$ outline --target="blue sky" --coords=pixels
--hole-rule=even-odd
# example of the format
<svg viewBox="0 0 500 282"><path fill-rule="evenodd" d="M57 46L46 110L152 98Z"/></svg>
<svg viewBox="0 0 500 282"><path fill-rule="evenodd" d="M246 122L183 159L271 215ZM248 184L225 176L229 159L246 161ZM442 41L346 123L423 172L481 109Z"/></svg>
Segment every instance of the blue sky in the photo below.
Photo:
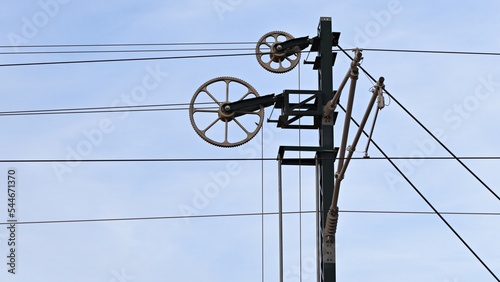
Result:
<svg viewBox="0 0 500 282"><path fill-rule="evenodd" d="M500 6L496 1L376 1L263 1L259 0L109 1L48 0L15 2L2 0L0 42L2 52L24 51L17 45L211 42L255 42L268 31L281 30L296 36L315 36L320 16L332 17L333 30L341 32L341 47L497 52L500 48L498 13ZM17 225L17 275L9 274L7 264L0 267L0 281L249 281L278 281L277 215L210 218ZM38 221L271 212L277 212L277 161L234 160L210 162L0 163L0 173L6 175L9 168L16 168L18 176L18 221ZM233 76L249 82L260 94L279 93L285 89L316 89L318 74L305 64L284 74L273 74L263 69L252 55L239 57L11 67L0 67L0 111L188 103L199 85L217 76ZM220 148L203 141L191 127L188 110L170 111L30 116L2 116L0 151L3 160L46 159L214 158L240 159L261 157L274 158L280 145L317 145L316 131L281 130L268 122L253 140L237 148ZM468 56L364 51L363 65L374 77L385 76L387 89L458 156L500 156L497 121L500 102L500 75L496 56ZM339 281L432 281L441 282L496 281L435 215L396 215L341 213L337 236L337 272ZM439 211L474 212L500 212L499 202L478 182L453 160L395 161ZM352 160L342 185L339 203L340 210L431 211L407 183L402 180L386 160ZM380 112L373 139L391 156L448 156L445 152L393 102ZM285 281L299 281L300 270L304 281L315 281L314 215L285 215ZM496 274L500 275L499 217L495 216L448 215L444 216ZM314 210L314 171L310 168L285 167L284 210ZM165 52L161 53L103 54L0 55L0 64L28 62L191 55L195 52ZM464 160L498 195L498 160ZM360 120L369 98L371 82L360 74L353 117ZM340 52L334 70L335 89L339 84L351 62ZM1 223L7 221L6 183L0 194ZM6 261L8 230L4 228L0 231L0 254ZM335 132L335 143L339 145L344 114L340 113ZM354 155L361 158L366 140L362 138ZM179 50L186 46L154 47ZM370 156L381 156L372 145Z"/></svg>

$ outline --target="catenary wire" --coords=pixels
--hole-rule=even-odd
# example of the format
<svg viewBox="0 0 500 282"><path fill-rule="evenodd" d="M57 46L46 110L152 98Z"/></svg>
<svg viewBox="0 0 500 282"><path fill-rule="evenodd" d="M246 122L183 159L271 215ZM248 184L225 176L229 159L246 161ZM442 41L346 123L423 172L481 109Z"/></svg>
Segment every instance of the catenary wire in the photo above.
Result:
<svg viewBox="0 0 500 282"><path fill-rule="evenodd" d="M498 277L495 274L481 258L472 248L462 237L451 225L443 216L432 204L420 191L414 184L396 164L392 160L388 158L389 162L421 198L433 211L443 222L454 234L465 246L476 258L493 277L498 281L500 281ZM387 156L380 146L371 138L370 141L377 149L379 152L385 156ZM360 127L359 123L351 116L351 121L358 127ZM341 104L337 105L345 112L346 112L345 108ZM370 136L362 129L363 134L367 137Z"/></svg>
<svg viewBox="0 0 500 282"><path fill-rule="evenodd" d="M384 91L391 99L395 103L406 113L426 132L444 149L463 167L479 182L481 183L483 187L487 189L496 199L500 201L500 196L495 193L492 188L491 188L459 158L441 141L418 119L405 107L389 92L385 88ZM375 78L368 72L364 68L360 66L360 68L372 81L376 82ZM338 47L341 51L352 60L354 59L344 50L339 46Z"/></svg>
<svg viewBox="0 0 500 282"><path fill-rule="evenodd" d="M156 49L122 50L81 50L59 51L32 51L10 52L0 52L0 55L33 55L62 54L83 54L106 53L137 53L160 52L190 52L213 51L246 51L255 50L255 48L198 48L194 49Z"/></svg>
<svg viewBox="0 0 500 282"><path fill-rule="evenodd" d="M14 221L0 222L0 225L19 224L19 225L46 224L77 223L104 222L123 221L161 220L183 219L212 218L236 217L259 216L265 216L278 215L278 212L256 212L254 213L235 213L213 214L191 215L156 216L140 217L125 217L105 218L83 219L71 219L49 220L23 221ZM388 215L392 214L407 215L435 215L435 213L430 211L404 211L382 210L339 210L339 213L366 214L384 214ZM477 216L500 216L500 213L492 212L441 212L441 214L446 215ZM283 214L297 215L298 214L313 214L317 212L304 210L302 211L284 211Z"/></svg>
<svg viewBox="0 0 500 282"><path fill-rule="evenodd" d="M63 48L86 47L120 47L143 46L187 46L191 45L195 46L202 45L238 45L251 44L255 44L258 42L173 42L175 43L169 42L171 43L115 43L93 44L50 44L28 45L13 46L11 45L0 45L0 48Z"/></svg>
<svg viewBox="0 0 500 282"><path fill-rule="evenodd" d="M411 215L435 215L435 212L431 211L398 211L378 210L339 210L340 213L351 213L374 214L398 214L402 215L406 214ZM443 215L465 215L486 216L500 216L500 212L439 212Z"/></svg>
<svg viewBox="0 0 500 282"><path fill-rule="evenodd" d="M115 43L93 44L51 44L29 45L14 46L10 45L0 45L0 48L20 48L24 49L31 48L64 48L87 47L130 47L163 46L189 46L212 45L254 45L258 43L254 41L244 41L242 42L173 42L167 43ZM496 56L500 55L500 52L490 52L468 51L435 50L411 49L378 48L361 48L366 51L381 52L412 53L440 54L463 55L491 55ZM344 50L353 50L351 48Z"/></svg>
<svg viewBox="0 0 500 282"><path fill-rule="evenodd" d="M151 107L155 107L178 106L186 106L190 103L170 103L168 104L153 104L141 105L119 106L114 106L92 107L87 107L69 108L47 109L25 110L21 110L5 112L0 112L0 114L8 114L27 113L48 112L71 111L95 110L112 109L136 108ZM195 103L198 104L212 104L215 102L209 102L207 103Z"/></svg>
<svg viewBox="0 0 500 282"><path fill-rule="evenodd" d="M27 110L6 111L0 112L0 116L13 116L36 115L64 114L74 114L97 113L111 113L118 112L141 111L154 111L177 110L185 110L189 109L190 103L173 103L169 104L157 104L141 105L119 106L90 107L70 108L49 109ZM203 102L201 103L195 103L192 105L216 105L216 102ZM203 109L216 108L214 107L203 107Z"/></svg>
<svg viewBox="0 0 500 282"><path fill-rule="evenodd" d="M96 63L122 62L140 61L161 60L191 59L200 58L232 57L245 56L254 56L257 54L254 52L250 53L242 53L220 54L199 55L185 56L178 56L156 57L127 58L105 59L84 60L64 61L58 61L36 62L13 63L1 64L0 63L0 67L10 67L29 66L52 65L73 64ZM261 54L268 54L266 53L258 53Z"/></svg>
<svg viewBox="0 0 500 282"><path fill-rule="evenodd" d="M179 59L207 58L218 57L228 57L245 56L256 55L257 53L253 52L251 53L219 54L187 56L156 57L136 58L127 58L105 59L86 60L64 61L31 62L19 63L14 63L0 64L0 67L9 67L27 66L48 65L71 64L94 63L121 62L130 61L162 60ZM388 49L368 48L363 50L371 51L420 53L437 54L474 55L500 55L500 53L490 52L479 52L457 51L443 51L421 50ZM91 51L66 51L64 52L87 53L95 53L100 51L93 50ZM160 50L134 50L134 52L147 52L156 51L160 52ZM126 52L126 50L111 50L109 51L101 51L104 52ZM253 50L253 48L241 48L233 50ZM338 46L341 51L345 52L345 50ZM31 46L23 46L26 47L36 47L36 45ZM52 47L56 47L60 45L52 45ZM85 45L73 45L76 46L87 46ZM118 46L128 46L126 45L115 45ZM262 55L267 53L258 53ZM0 48L5 47L7 46L0 46ZM182 50L186 52L190 50ZM164 45L163 43L158 45ZM113 46L112 44L107 46ZM5 52L0 54L6 54Z"/></svg>
<svg viewBox="0 0 500 282"><path fill-rule="evenodd" d="M49 115L72 114L81 114L104 113L112 113L135 112L140 112L163 111L173 111L188 110L188 107L179 107L175 108L162 108L140 109L129 109L107 110L102 110L82 111L60 112L43 112L33 113L11 114L0 114L0 116L19 116L42 115ZM217 107L200 107L196 109L217 109Z"/></svg>
<svg viewBox="0 0 500 282"><path fill-rule="evenodd" d="M106 218L82 219L52 220L24 221L14 221L0 222L0 225L8 225L12 224L21 225L48 224L79 223L102 222L131 221L158 220L194 219L213 218L236 217L263 216L267 216L278 215L278 212L256 212L254 213L237 213L215 214L193 215L158 216L144 217L128 217ZM384 214L389 215L393 214L406 215L435 215L435 212L425 211L402 211L380 210L339 210L340 213L367 214ZM500 216L500 213L490 212L441 212L441 214L450 215L473 216ZM284 211L283 214L291 215L304 214L313 214L317 212L304 210L302 211Z"/></svg>
<svg viewBox="0 0 500 282"><path fill-rule="evenodd" d="M199 55L187 56L156 57L130 58L103 59L87 60L61 61L34 62L14 63L0 64L0 67L11 67L28 66L49 65L72 64L95 63L123 62L130 61L164 60L181 59L207 58L222 57L226 57L249 56L258 54L253 52L251 53L244 53L222 54ZM378 49L370 48L365 50L374 51L399 52L428 53L441 54L451 54L474 55L500 55L500 53L488 52L477 52L455 51L437 51L415 50L391 49ZM341 51L345 52L345 50L338 46ZM259 54L268 54L266 53L257 53Z"/></svg>
<svg viewBox="0 0 500 282"><path fill-rule="evenodd" d="M267 157L262 158L127 158L105 159L82 159L78 160L70 159L0 159L0 163L35 163L80 162L95 163L116 162L212 162L235 161L276 161L276 157ZM421 160L455 160L455 158L449 157L393 157L386 156L382 157L372 157L368 158L360 157L352 157L351 160L358 160L362 161L375 160L412 160L416 159ZM460 159L479 160L500 160L500 157L459 157ZM318 158L318 160L323 160L327 158ZM339 160L339 158L335 158L335 160Z"/></svg>
<svg viewBox="0 0 500 282"><path fill-rule="evenodd" d="M469 55L496 56L500 56L500 52L487 52L465 51L457 51L435 50L426 50L404 49L393 49L373 48L362 48L363 51L383 52L402 53L414 53L437 54L460 55Z"/></svg>

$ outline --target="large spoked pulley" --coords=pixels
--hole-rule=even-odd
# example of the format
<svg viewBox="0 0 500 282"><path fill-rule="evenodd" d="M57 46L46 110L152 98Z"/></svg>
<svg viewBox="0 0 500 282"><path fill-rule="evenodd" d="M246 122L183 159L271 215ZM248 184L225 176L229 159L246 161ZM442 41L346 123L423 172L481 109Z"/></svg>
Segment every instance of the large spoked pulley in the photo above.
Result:
<svg viewBox="0 0 500 282"><path fill-rule="evenodd" d="M262 67L267 70L274 73L284 73L293 69L300 61L300 52L294 52L290 53L290 51L281 49L280 43L295 38L291 35L282 31L272 31L262 36L257 43L256 52L257 60Z"/></svg>
<svg viewBox="0 0 500 282"><path fill-rule="evenodd" d="M257 91L248 83L240 79L232 77L217 77L206 82L198 88L191 100L189 111L191 124L199 136L206 141L214 145L224 147L233 147L241 145L252 139L258 132L262 125L264 117L264 106L259 106L253 110L238 110L232 111L228 104L250 98L260 97Z"/></svg>

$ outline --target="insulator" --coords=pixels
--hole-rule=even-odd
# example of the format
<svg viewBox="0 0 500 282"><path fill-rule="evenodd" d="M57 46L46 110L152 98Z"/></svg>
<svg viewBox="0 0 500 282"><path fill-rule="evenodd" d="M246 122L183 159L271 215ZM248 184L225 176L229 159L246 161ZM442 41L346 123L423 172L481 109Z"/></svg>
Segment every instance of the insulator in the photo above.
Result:
<svg viewBox="0 0 500 282"><path fill-rule="evenodd" d="M325 237L327 241L335 235L337 228L338 220L339 216L338 211L338 207L334 209L330 209L327 215L326 225L325 228Z"/></svg>

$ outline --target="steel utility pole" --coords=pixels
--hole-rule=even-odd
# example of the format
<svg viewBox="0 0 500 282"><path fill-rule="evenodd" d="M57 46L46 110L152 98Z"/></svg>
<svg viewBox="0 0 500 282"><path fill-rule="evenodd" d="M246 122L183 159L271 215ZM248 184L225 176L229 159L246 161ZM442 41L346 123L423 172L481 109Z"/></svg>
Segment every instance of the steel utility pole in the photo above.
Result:
<svg viewBox="0 0 500 282"><path fill-rule="evenodd" d="M319 190L321 212L318 235L321 253L321 270L320 275L323 282L336 282L335 242L335 235L328 243L324 239L324 231L327 215L331 205L333 195L334 181L334 163L336 155L336 150L334 150L334 144L333 127L335 118L325 117L321 123L319 129L319 145L322 150L319 158L320 172L320 192ZM318 71L319 89L322 99L322 107L326 106L326 103L333 98L333 66L334 56L332 52L333 41L331 17L321 17L318 29L319 44L318 53L320 60L320 67Z"/></svg>

